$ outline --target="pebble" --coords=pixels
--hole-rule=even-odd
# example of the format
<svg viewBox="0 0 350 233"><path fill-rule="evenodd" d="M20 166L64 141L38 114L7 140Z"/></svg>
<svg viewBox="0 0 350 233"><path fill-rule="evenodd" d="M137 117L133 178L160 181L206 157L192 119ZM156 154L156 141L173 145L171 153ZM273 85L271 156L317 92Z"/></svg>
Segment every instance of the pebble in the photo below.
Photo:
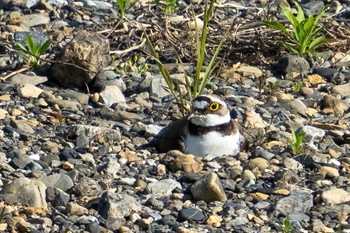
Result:
<svg viewBox="0 0 350 233"><path fill-rule="evenodd" d="M262 158L254 158L249 161L249 167L250 169L259 168L261 170L263 170L269 168L270 164L269 163L266 159Z"/></svg>
<svg viewBox="0 0 350 233"><path fill-rule="evenodd" d="M332 189L322 192L321 197L324 203L328 205L330 204L335 205L345 203L350 201L350 194L346 191L343 189L337 188L333 188L335 189Z"/></svg>
<svg viewBox="0 0 350 233"><path fill-rule="evenodd" d="M227 197L220 182L220 180L217 174L215 173L211 173L207 175L206 175L196 182L191 186L191 192L194 199L198 200L202 200L208 203L210 202L217 201L221 201L225 202L227 199Z"/></svg>
<svg viewBox="0 0 350 233"><path fill-rule="evenodd" d="M171 195L173 190L176 188L182 189L182 187L180 183L174 180L170 179L165 179L152 183L148 184L147 189L149 193L159 196L164 196L166 197Z"/></svg>
<svg viewBox="0 0 350 233"><path fill-rule="evenodd" d="M319 170L319 173L326 177L334 178L335 177L339 177L339 171L335 168L327 166L321 166Z"/></svg>

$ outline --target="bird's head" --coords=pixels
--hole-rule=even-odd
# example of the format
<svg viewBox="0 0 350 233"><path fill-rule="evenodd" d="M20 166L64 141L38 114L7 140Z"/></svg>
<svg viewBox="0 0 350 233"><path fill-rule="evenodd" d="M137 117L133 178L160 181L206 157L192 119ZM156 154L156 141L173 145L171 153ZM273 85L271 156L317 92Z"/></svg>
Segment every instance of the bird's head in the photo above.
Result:
<svg viewBox="0 0 350 233"><path fill-rule="evenodd" d="M193 112L189 118L193 124L206 127L220 125L229 122L231 119L230 113L226 103L217 96L215 95L200 95L193 100L192 106Z"/></svg>

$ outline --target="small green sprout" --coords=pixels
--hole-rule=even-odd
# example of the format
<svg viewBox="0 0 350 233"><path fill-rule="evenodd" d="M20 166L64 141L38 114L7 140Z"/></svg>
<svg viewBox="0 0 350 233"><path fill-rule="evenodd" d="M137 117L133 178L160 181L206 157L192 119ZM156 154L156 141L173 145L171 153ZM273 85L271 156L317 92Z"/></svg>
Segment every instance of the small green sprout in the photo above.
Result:
<svg viewBox="0 0 350 233"><path fill-rule="evenodd" d="M149 66L147 63L139 64L138 62L139 60L137 56L135 55L132 59L128 60L123 64L121 64L119 68L115 68L117 72L122 73L126 73L132 71L132 72L136 72L140 74L143 74L147 72L149 68Z"/></svg>
<svg viewBox="0 0 350 233"><path fill-rule="evenodd" d="M130 6L130 0L116 0L118 6L122 17L123 18L125 17L125 13L126 9Z"/></svg>
<svg viewBox="0 0 350 233"><path fill-rule="evenodd" d="M26 45L28 49L24 45L20 43L16 43L18 47L19 46L22 51L18 51L18 52L23 58L27 60L27 61L31 67L35 68L39 65L40 61L40 56L44 54L45 54L51 43L50 39L41 44L39 44L35 43L35 42L30 34L27 34L26 39Z"/></svg>
<svg viewBox="0 0 350 233"><path fill-rule="evenodd" d="M296 155L297 155L301 153L301 151L304 138L305 140L306 134L303 130L301 130L299 131L297 135L293 129L292 130L292 140L291 144L292 150L295 156Z"/></svg>
<svg viewBox="0 0 350 233"><path fill-rule="evenodd" d="M269 90L270 88L270 93L272 94L276 91L279 86L279 81L273 81L275 82L269 81L268 84Z"/></svg>
<svg viewBox="0 0 350 233"><path fill-rule="evenodd" d="M175 11L177 0L154 0L154 3L160 8L164 10L166 14L173 14Z"/></svg>
<svg viewBox="0 0 350 233"><path fill-rule="evenodd" d="M286 42L282 41L282 45L290 52L296 54L300 54L302 55L307 54L314 53L317 48L323 45L329 41L325 36L320 34L325 30L325 27L316 26L321 18L330 7L330 5L325 5L322 10L320 14L315 17L311 15L306 18L302 9L298 3L294 1L294 3L297 8L297 14L298 15L294 16L291 10L286 6L282 6L282 13L287 17L288 21L292 24L293 29L292 32L279 22L266 20L263 22L268 26L278 30L284 33L288 37L290 41Z"/></svg>
<svg viewBox="0 0 350 233"><path fill-rule="evenodd" d="M282 227L283 233L291 233L292 231L292 225L293 227L292 222L288 217L286 217L283 219L283 223Z"/></svg>
<svg viewBox="0 0 350 233"><path fill-rule="evenodd" d="M299 81L292 83L292 89L295 93L299 93L303 85L303 82L302 81Z"/></svg>

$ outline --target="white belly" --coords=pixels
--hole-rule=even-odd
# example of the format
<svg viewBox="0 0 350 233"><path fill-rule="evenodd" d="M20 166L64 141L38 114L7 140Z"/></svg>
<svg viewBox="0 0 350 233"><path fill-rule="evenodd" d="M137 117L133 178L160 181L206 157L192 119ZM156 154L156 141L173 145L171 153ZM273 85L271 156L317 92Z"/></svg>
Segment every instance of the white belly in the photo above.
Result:
<svg viewBox="0 0 350 233"><path fill-rule="evenodd" d="M213 156L231 155L235 155L239 153L240 147L240 143L243 137L240 133L234 135L224 136L216 132L210 132L205 135L197 136L188 135L185 139L185 153L193 154L193 155L198 156L215 155Z"/></svg>

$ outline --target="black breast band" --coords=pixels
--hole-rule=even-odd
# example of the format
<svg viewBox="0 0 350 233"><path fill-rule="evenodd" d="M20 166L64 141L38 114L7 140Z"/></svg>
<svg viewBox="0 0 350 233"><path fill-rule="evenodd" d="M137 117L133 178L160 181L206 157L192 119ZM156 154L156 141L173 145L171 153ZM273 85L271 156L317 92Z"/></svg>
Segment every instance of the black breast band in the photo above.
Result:
<svg viewBox="0 0 350 233"><path fill-rule="evenodd" d="M232 131L233 127L233 125L231 121L230 121L227 123L222 124L214 126L208 126L208 127L196 125L189 121L188 130L189 128L189 133L192 135L204 135L210 132L215 131L220 132L224 135L230 135Z"/></svg>

